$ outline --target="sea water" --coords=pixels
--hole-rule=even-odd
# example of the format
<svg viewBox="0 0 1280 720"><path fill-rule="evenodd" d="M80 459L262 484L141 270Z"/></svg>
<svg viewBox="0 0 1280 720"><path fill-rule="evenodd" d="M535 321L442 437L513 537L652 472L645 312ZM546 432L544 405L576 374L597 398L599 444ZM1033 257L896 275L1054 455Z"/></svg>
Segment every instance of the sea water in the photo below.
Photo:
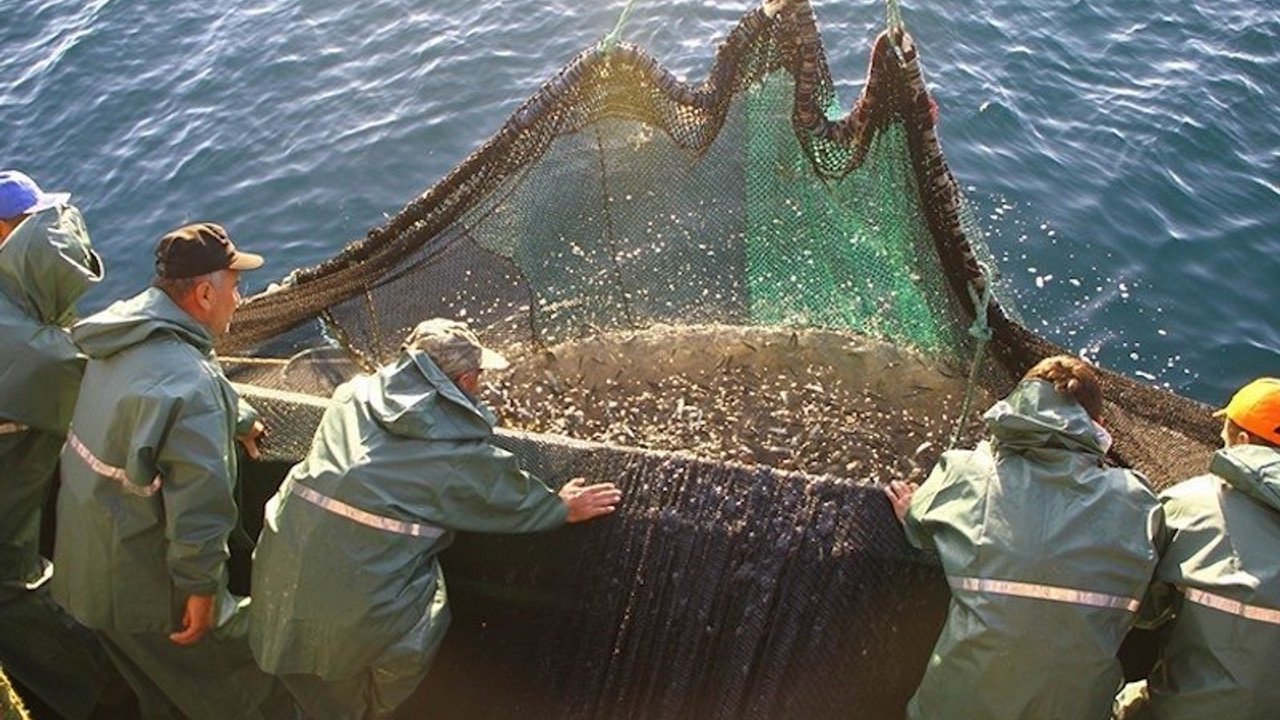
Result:
<svg viewBox="0 0 1280 720"><path fill-rule="evenodd" d="M270 266L246 278L249 290L330 256L432 185L496 131L514 109L560 67L613 29L625 1L498 0L170 0L166 2L0 0L0 166L24 169L49 188L74 192L109 274L82 302L87 312L143 288L151 273L153 242L166 230L189 221L210 219L226 223L242 246L267 254ZM1280 16L1271 0L1222 0L1214 3L974 0L907 4L902 8L941 110L941 137L952 171L966 189L1022 317L1036 331L1109 367L1211 403L1223 403L1233 389L1256 374L1280 375L1280 291ZM691 83L705 78L716 47L751 2L637 1L623 33ZM881 2L821 0L813 3L845 109L861 88L871 40L884 23Z"/></svg>

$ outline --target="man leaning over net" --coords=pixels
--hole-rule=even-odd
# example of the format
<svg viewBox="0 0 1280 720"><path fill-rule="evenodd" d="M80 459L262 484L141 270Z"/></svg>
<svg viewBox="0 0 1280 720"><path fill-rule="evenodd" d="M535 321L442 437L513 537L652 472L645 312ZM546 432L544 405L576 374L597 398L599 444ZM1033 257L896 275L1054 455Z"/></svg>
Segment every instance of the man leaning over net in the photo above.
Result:
<svg viewBox="0 0 1280 720"><path fill-rule="evenodd" d="M1177 484L1160 494L1171 536L1155 573L1152 596L1157 599L1144 625L1160 628L1159 657L1145 687L1135 683L1121 695L1119 715L1127 719L1186 720L1196 719L1269 720L1280 716L1280 683L1276 682L1280 659L1280 378L1260 378L1243 387L1215 417L1223 417L1222 447L1210 459L1209 473Z"/></svg>
<svg viewBox="0 0 1280 720"><path fill-rule="evenodd" d="M1160 505L1141 477L1131 471L1103 466L1111 438L1099 424L1104 400L1095 372L1079 358L1059 356L1045 359L1032 368L1012 393L984 414L992 438L971 451L948 451L921 486L894 481L887 491L912 545L937 552L953 593L947 620L906 715L911 720L1044 720L1048 718L1090 720L1106 717L1122 677L1117 651L1131 626L1156 564L1156 552L1163 529Z"/></svg>
<svg viewBox="0 0 1280 720"><path fill-rule="evenodd" d="M423 680L447 629L450 618L444 581L436 557L453 542L455 531L502 533L535 532L611 514L622 496L612 482L585 486L579 477L555 492L521 469L515 457L490 443L496 420L492 412L474 397L482 370L506 367L506 359L484 347L464 324L436 318L419 324L406 340L399 358L370 375L359 376L336 390L305 460L293 468L268 507L254 562L251 643L262 668L279 676L313 720L357 720L389 716Z"/></svg>

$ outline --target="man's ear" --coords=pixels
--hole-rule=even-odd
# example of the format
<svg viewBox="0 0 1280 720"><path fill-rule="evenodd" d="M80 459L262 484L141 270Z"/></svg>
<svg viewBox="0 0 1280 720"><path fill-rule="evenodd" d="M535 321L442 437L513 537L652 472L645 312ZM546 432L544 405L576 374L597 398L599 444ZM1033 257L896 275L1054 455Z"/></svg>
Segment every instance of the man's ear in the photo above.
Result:
<svg viewBox="0 0 1280 720"><path fill-rule="evenodd" d="M478 379L480 375L480 369L470 370L460 374L453 379L455 384L461 389L468 390L478 387Z"/></svg>
<svg viewBox="0 0 1280 720"><path fill-rule="evenodd" d="M211 281L206 280L197 284L194 290L194 294L197 305L202 309L207 311L213 308L214 304L215 289Z"/></svg>

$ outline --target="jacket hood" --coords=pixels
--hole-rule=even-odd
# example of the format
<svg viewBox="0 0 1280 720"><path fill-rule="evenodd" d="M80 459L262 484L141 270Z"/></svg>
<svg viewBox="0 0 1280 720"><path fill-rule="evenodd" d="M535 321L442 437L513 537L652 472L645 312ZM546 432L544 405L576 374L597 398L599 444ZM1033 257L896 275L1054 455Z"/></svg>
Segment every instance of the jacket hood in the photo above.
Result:
<svg viewBox="0 0 1280 720"><path fill-rule="evenodd" d="M92 248L82 215L75 207L66 206L36 213L20 224L0 248L0 288L41 323L68 327L75 319L75 304L88 288L103 279L102 261Z"/></svg>
<svg viewBox="0 0 1280 720"><path fill-rule="evenodd" d="M114 303L106 309L79 322L72 329L73 338L85 354L92 358L106 358L143 342L157 333L169 333L194 346L202 353L209 354L213 351L214 339L208 330L178 306L161 290L154 288L149 289L131 298Z"/></svg>
<svg viewBox="0 0 1280 720"><path fill-rule="evenodd" d="M475 440L490 438L497 420L491 411L481 403L467 396L439 369L425 353L418 351L403 351L395 363L383 367L373 377L369 387L368 402L373 418L389 432L406 437L436 440Z"/></svg>
<svg viewBox="0 0 1280 720"><path fill-rule="evenodd" d="M1210 463L1210 471L1223 479L1233 487L1274 510L1280 511L1280 450L1264 446L1247 444L1217 450Z"/></svg>
<svg viewBox="0 0 1280 720"><path fill-rule="evenodd" d="M1022 381L1008 397L998 402L983 416L999 447L1013 450L1049 447L1055 447L1102 456L1106 453L1101 429L1078 402L1057 392L1050 382L1034 379Z"/></svg>

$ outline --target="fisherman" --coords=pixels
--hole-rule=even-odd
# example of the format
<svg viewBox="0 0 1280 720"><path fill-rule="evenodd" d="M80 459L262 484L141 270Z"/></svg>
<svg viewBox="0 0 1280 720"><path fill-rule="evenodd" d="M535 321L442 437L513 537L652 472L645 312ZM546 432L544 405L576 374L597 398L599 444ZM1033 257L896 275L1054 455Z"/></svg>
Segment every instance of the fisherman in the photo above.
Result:
<svg viewBox="0 0 1280 720"><path fill-rule="evenodd" d="M0 664L33 694L68 720L88 717L114 672L92 633L75 623L50 597L47 584L54 566L40 552L42 512L49 494L85 364L67 329L76 318L76 302L85 291L103 278L102 262L91 246L83 216L64 193L46 193L23 172L0 170L0 465L5 469L0 479Z"/></svg>
<svg viewBox="0 0 1280 720"><path fill-rule="evenodd" d="M972 451L947 451L922 486L895 480L886 490L910 543L938 553L952 591L949 614L920 686L907 707L907 718L1034 720L1106 717L1123 674L1116 653L1133 622L1156 563L1163 518L1155 496L1136 472L1102 466L1111 441L1102 425L1103 395L1095 372L1079 358L1058 355L1036 363L1007 398L995 404L984 416L992 437Z"/></svg>
<svg viewBox="0 0 1280 720"><path fill-rule="evenodd" d="M456 531L500 533L536 532L613 513L622 495L612 483L585 485L581 477L570 481L557 493L521 469L515 457L491 444L495 415L475 397L482 370L505 368L507 360L484 346L463 323L436 318L419 324L409 335L398 358L373 374L359 376L337 389L319 427L308 457L293 469L269 504L254 561L251 643L261 667L280 676L310 718L358 720L387 717L410 696L426 674L451 620L438 555L452 543Z"/></svg>
<svg viewBox="0 0 1280 720"><path fill-rule="evenodd" d="M185 717L195 720L231 720L293 715L292 705L278 683L255 667L245 634L246 613L227 590L228 537L239 521L233 490L237 478L236 436L252 447L261 428L249 413L239 413L238 399L213 354L215 340L226 332L240 299L239 275L263 265L261 256L238 251L221 225L202 223L181 227L165 235L156 247L156 276L150 288L76 324L71 334L89 358L61 462L62 486L59 493L53 588L55 597L83 624L95 630L110 656L138 696L142 717Z"/></svg>
<svg viewBox="0 0 1280 720"><path fill-rule="evenodd" d="M1148 717L1160 720L1227 718L1234 720L1272 720L1280 714L1280 684L1275 681L1280 662L1280 378L1262 378L1245 385L1215 417L1223 417L1222 439L1225 446L1211 457L1209 473L1175 485L1160 495L1172 536L1155 572L1151 627L1162 627L1157 663L1145 685L1125 689L1134 700L1122 713L1125 717ZM1143 708L1142 694L1149 694L1149 708Z"/></svg>

